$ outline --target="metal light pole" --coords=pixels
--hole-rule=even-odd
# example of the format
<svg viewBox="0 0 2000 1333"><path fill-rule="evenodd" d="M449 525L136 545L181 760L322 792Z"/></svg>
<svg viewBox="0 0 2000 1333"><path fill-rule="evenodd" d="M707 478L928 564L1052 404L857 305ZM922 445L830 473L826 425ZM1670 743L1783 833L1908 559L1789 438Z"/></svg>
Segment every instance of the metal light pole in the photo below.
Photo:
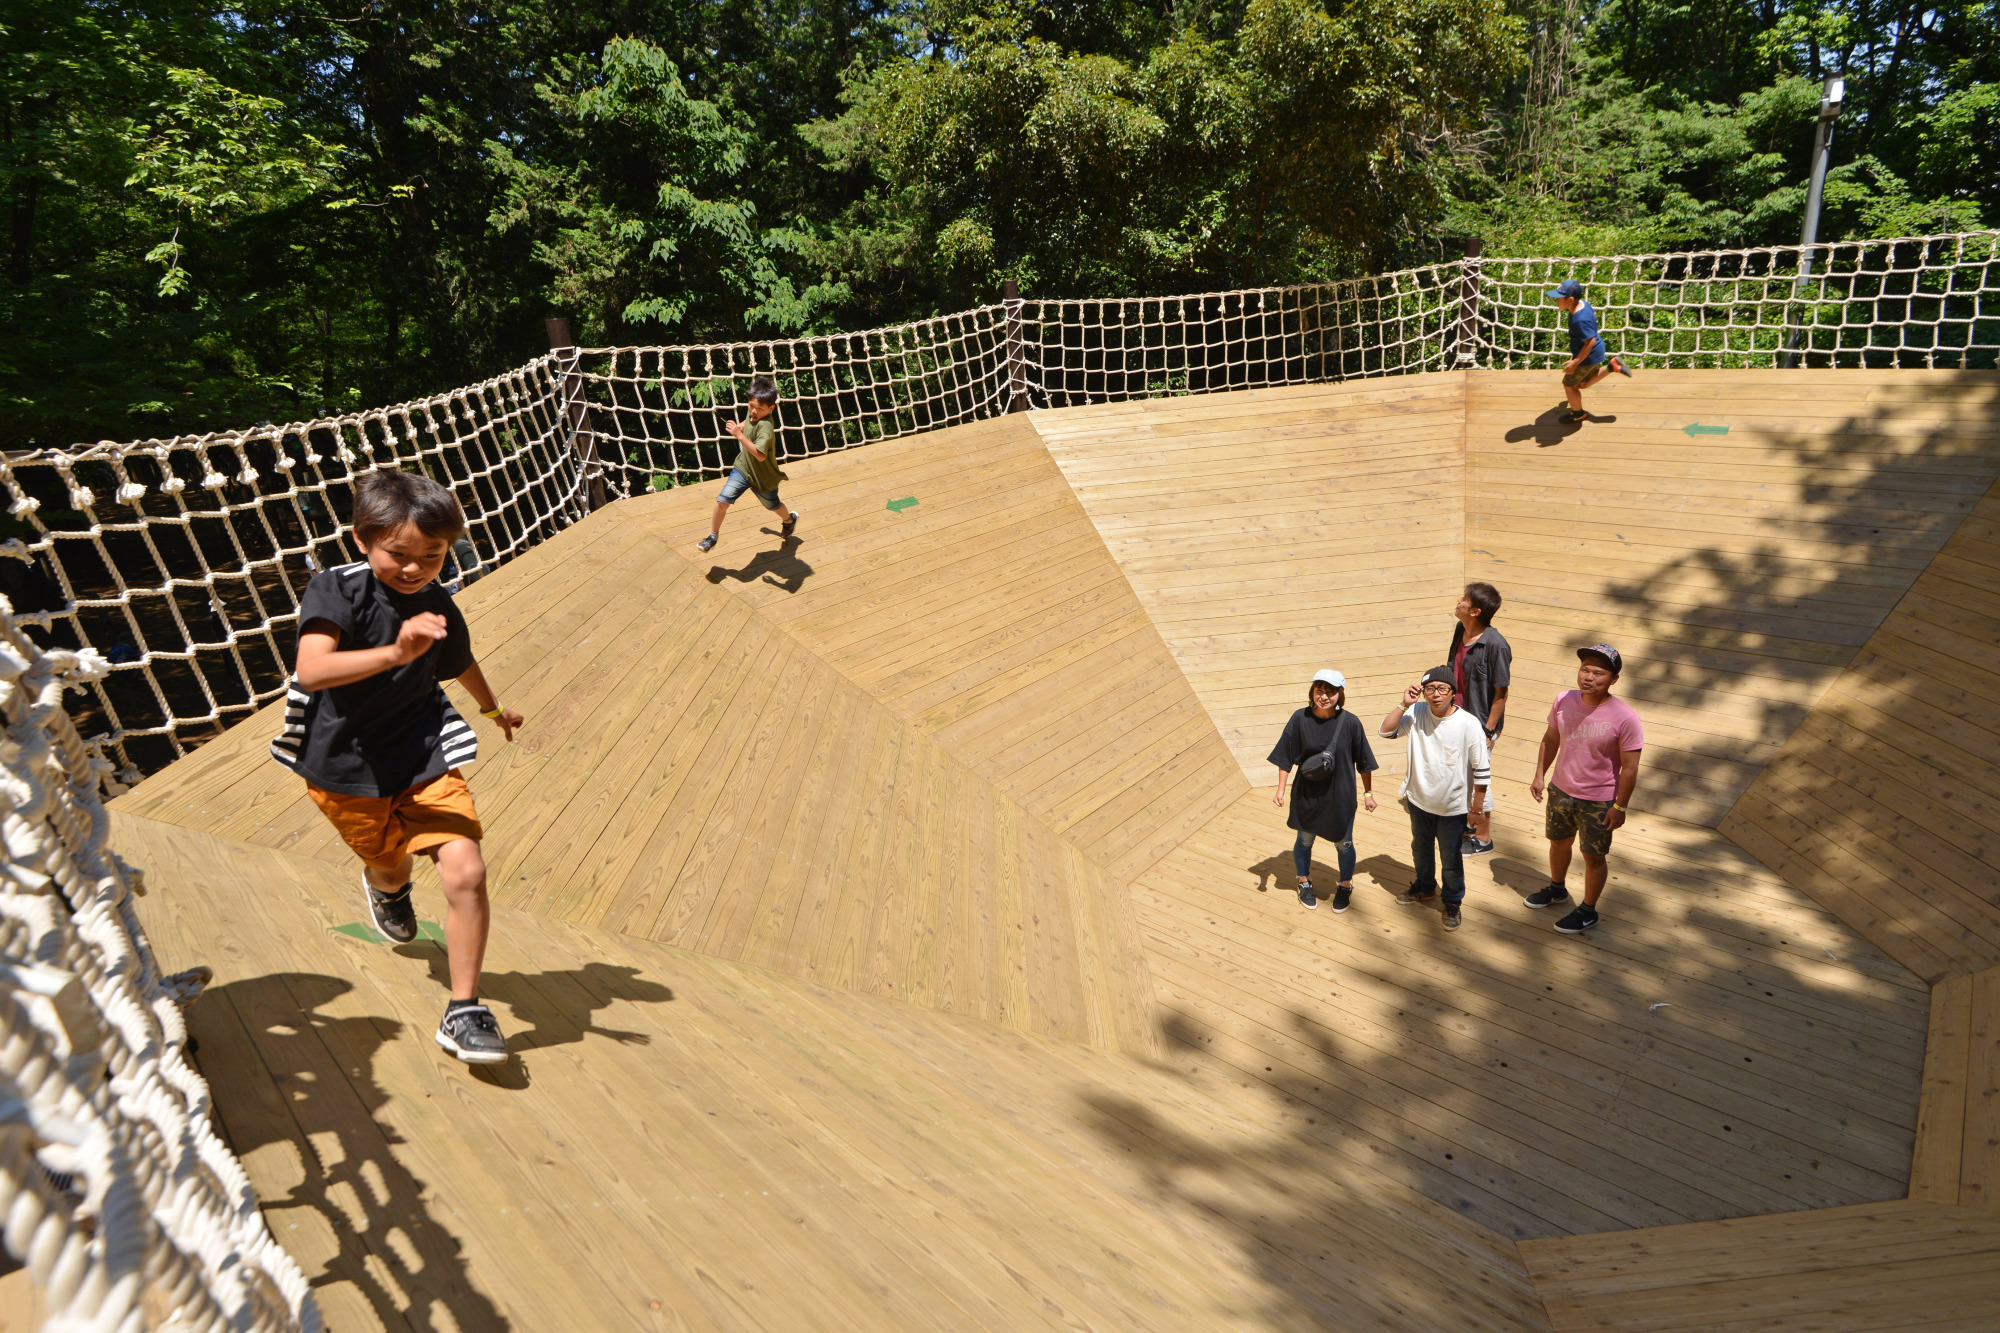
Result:
<svg viewBox="0 0 2000 1333"><path fill-rule="evenodd" d="M1801 243L1801 252L1793 296L1794 301L1801 299L1812 272L1813 253L1834 124L1841 111L1844 97L1844 78L1829 76L1824 81L1822 99L1818 110L1809 189ZM1788 304L1786 346L1782 364L1787 368L1795 367L1799 358L1795 350L1800 329L1791 323Z"/></svg>

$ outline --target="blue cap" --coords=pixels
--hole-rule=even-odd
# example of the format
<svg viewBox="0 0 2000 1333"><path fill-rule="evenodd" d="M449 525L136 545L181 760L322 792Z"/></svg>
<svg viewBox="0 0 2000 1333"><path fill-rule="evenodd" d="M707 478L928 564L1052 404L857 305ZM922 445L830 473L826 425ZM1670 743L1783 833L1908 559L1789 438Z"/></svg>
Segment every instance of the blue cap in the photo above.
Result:
<svg viewBox="0 0 2000 1333"><path fill-rule="evenodd" d="M1566 298L1581 300L1584 298L1584 290L1581 284L1572 278L1565 280L1555 288L1545 293L1549 299Z"/></svg>

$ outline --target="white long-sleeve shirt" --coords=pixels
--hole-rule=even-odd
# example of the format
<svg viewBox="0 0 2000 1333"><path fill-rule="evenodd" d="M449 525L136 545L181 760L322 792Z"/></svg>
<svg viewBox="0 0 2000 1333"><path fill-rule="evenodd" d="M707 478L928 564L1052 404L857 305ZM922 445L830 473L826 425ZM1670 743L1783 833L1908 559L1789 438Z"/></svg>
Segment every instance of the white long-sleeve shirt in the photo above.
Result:
<svg viewBox="0 0 2000 1333"><path fill-rule="evenodd" d="M1483 729L1470 712L1460 707L1441 720L1434 715L1426 702L1420 701L1406 709L1395 734L1408 739L1408 763L1400 794L1409 802L1434 815L1464 814L1470 810L1473 788L1490 786L1490 757Z"/></svg>

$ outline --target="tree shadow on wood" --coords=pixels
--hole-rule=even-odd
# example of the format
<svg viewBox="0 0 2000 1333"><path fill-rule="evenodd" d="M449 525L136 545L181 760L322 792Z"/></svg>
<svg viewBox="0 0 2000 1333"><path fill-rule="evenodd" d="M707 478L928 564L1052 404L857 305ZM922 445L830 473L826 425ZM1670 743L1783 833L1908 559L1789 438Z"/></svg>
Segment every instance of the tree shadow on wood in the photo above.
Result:
<svg viewBox="0 0 2000 1333"><path fill-rule="evenodd" d="M1768 429L1751 460L1775 474L1771 482L1717 480L1706 487L1719 517L1693 534L1685 549L1635 570L1631 546L1604 541L1572 551L1574 568L1587 571L1600 561L1608 572L1585 603L1563 614L1575 642L1633 642L1619 693L1640 710L1666 704L1692 717L1717 709L1723 726L1683 725L1683 737L1650 746L1636 805L1713 825L1801 725L1829 684L1850 663L2000 472L2000 440L1974 404L1959 409L1947 398L1925 409L1893 400L1832 420L1812 433ZM1728 436L1692 438L1686 448L1728 461ZM1607 475L1607 493L1631 483ZM1577 483L1593 486L1586 462ZM1686 798L1687 813L1678 812L1671 797Z"/></svg>
<svg viewBox="0 0 2000 1333"><path fill-rule="evenodd" d="M729 579L745 583L759 581L781 589L789 594L800 590L805 580L814 573L814 567L797 555L801 540L798 536L782 537L780 550L758 552L742 569L730 570L718 565L711 568L707 575L708 581L715 585Z"/></svg>
<svg viewBox="0 0 2000 1333"><path fill-rule="evenodd" d="M386 1044L404 1036L402 1022L377 1016L331 1017L319 1010L352 990L351 982L320 974L280 973L215 986L186 1012L190 1034L198 1039L221 1131L233 1150L257 1175L261 1205L275 1238L299 1259L314 1288L348 1284L366 1301L383 1327L429 1332L492 1333L512 1327L491 1300L472 1284L459 1240L430 1215L425 1182L413 1176L393 1151L402 1137L376 1117L390 1096L375 1079L375 1060ZM291 1188L278 1189L272 1182L283 1170L272 1156L288 1149L295 1166Z"/></svg>

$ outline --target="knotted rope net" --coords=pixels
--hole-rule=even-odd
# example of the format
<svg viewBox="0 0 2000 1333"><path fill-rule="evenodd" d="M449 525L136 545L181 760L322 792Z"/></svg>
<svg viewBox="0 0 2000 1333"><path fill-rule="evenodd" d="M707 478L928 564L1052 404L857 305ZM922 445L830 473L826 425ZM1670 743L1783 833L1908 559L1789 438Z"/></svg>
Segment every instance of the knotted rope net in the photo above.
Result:
<svg viewBox="0 0 2000 1333"><path fill-rule="evenodd" d="M84 745L63 706L64 690L104 677L108 665L93 650L44 652L22 634L0 598L0 900L0 1244L27 1271L48 1330L130 1333L149 1328L196 1331L319 1329L322 1321L303 1274L270 1236L242 1166L211 1129L209 1088L183 1057L187 1038L180 1010L208 980L207 968L162 977L132 908L142 878L107 846L109 820L98 793L104 761Z"/></svg>
<svg viewBox="0 0 2000 1333"><path fill-rule="evenodd" d="M2000 351L2000 231L1818 245L1803 266L1797 246L1608 258L1467 259L1335 283L1178 296L1091 300L1019 299L893 327L848 334L703 346L562 349L484 383L410 403L299 423L15 455L0 460L8 513L1 520L0 591L13 600L18 622L51 648L100 650L111 670L70 701L80 729L111 759L118 782L134 782L283 693L301 592L315 570L361 558L349 535L354 478L376 467L418 469L455 490L472 525L447 568L447 584L475 578L549 538L607 502L720 477L736 450L722 424L741 415L754 375L776 379L783 455L793 460L1014 410L1469 368L1553 368L1569 356L1564 316L1543 294L1566 277L1584 283L1610 349L1638 368L1802 366L1992 368Z"/></svg>

